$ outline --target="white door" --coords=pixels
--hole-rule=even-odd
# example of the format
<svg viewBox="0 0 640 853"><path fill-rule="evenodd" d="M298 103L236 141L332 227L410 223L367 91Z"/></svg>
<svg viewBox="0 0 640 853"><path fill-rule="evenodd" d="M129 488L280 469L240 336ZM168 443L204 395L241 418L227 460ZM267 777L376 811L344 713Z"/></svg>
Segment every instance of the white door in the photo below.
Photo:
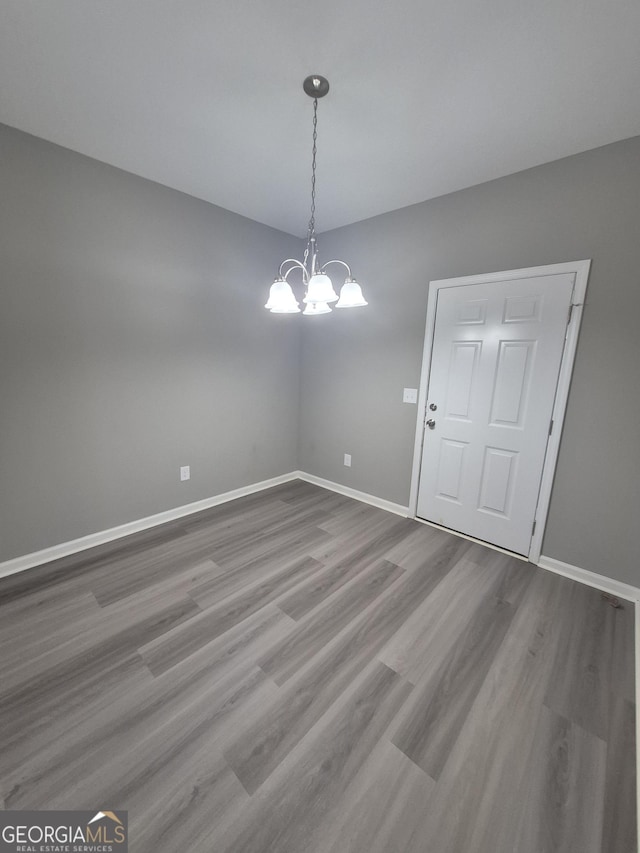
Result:
<svg viewBox="0 0 640 853"><path fill-rule="evenodd" d="M566 273L438 288L427 398L427 410L418 491L417 516L526 556L529 552L569 314L575 275Z"/></svg>

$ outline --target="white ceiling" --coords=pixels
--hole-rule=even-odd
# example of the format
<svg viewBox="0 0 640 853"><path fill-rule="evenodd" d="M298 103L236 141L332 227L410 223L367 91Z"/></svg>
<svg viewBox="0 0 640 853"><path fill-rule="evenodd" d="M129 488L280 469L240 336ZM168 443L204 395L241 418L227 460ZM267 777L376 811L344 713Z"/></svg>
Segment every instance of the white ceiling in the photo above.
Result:
<svg viewBox="0 0 640 853"><path fill-rule="evenodd" d="M309 216L312 102L300 88L304 77L313 72L330 78L331 92L319 105L317 228L320 232L640 133L640 0L343 0L101 0L0 0L0 121L283 230L303 236Z"/></svg>

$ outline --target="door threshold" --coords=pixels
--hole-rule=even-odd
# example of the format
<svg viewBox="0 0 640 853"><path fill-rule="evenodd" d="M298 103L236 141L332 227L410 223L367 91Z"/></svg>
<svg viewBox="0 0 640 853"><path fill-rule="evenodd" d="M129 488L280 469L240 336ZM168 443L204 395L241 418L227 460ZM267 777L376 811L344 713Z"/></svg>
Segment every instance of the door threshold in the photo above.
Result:
<svg viewBox="0 0 640 853"><path fill-rule="evenodd" d="M493 544L468 535L416 516L414 516L413 520L440 530L471 542L481 545L519 560L526 562L532 562L525 556L505 549Z"/></svg>

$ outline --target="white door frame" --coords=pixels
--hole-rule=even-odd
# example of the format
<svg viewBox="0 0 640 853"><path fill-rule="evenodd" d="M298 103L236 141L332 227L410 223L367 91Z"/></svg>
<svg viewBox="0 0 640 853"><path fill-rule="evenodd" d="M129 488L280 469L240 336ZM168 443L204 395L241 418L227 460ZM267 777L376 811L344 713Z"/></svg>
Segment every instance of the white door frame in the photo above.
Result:
<svg viewBox="0 0 640 853"><path fill-rule="evenodd" d="M568 324L553 410L553 430L548 440L535 517L535 531L532 536L528 558L532 563L538 563L541 552L567 402L591 261L583 260L572 262L548 265L433 281L429 282L425 338L418 401L417 421L412 471L409 516L416 519L421 460L425 426L428 384L431 365L431 356L435 326L437 297L439 288L480 284L531 277L550 276L565 273L574 273L574 287L571 299L571 312Z"/></svg>

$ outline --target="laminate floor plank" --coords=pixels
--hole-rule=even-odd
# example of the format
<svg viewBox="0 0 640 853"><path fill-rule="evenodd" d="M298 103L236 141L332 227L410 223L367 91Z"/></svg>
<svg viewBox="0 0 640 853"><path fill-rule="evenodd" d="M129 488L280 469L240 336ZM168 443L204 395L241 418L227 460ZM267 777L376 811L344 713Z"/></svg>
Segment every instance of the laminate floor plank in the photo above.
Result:
<svg viewBox="0 0 640 853"><path fill-rule="evenodd" d="M619 607L615 609L613 636L613 648L610 658L610 664L612 668L611 679L611 684L616 694L623 697L633 704L636 702L635 671L634 603L625 600L621 602Z"/></svg>
<svg viewBox="0 0 640 853"><path fill-rule="evenodd" d="M434 675L412 698L410 715L391 741L434 780L438 779L483 684L490 666L511 622L514 610L507 602L490 597L475 613L448 652L440 655L441 665Z"/></svg>
<svg viewBox="0 0 640 853"><path fill-rule="evenodd" d="M516 558L494 552L490 557L490 549L485 549L484 561L493 564L495 572L501 572L501 578L495 593L496 597L515 606L519 605L525 593L535 574L530 563Z"/></svg>
<svg viewBox="0 0 640 853"><path fill-rule="evenodd" d="M181 684L185 678L189 682L201 678L208 680L221 678L230 670L239 669L247 660L256 663L260 656L267 650L275 646L290 633L295 623L275 606L269 605L230 628L223 634L211 639L209 643L200 647L174 666L161 672L155 676L156 681ZM147 651L143 648L141 652L142 659L146 661Z"/></svg>
<svg viewBox="0 0 640 853"><path fill-rule="evenodd" d="M303 580L311 574L316 574L322 567L318 562L310 558L302 558L288 563L284 569L269 576L230 598L226 598L217 606L198 611L197 615L139 648L151 671L156 675L169 669L253 614Z"/></svg>
<svg viewBox="0 0 640 853"><path fill-rule="evenodd" d="M329 643L346 631L350 639L358 634L360 626L357 620L367 612L367 606L377 601L387 589L393 588L404 571L386 560L381 560L356 576L335 595L328 598L279 644L259 659L259 664L280 686L296 674L318 654L322 654ZM367 646L365 641L356 644L354 639L351 650L355 657L357 649Z"/></svg>
<svg viewBox="0 0 640 853"><path fill-rule="evenodd" d="M258 561L236 569L220 571L199 582L190 590L189 594L203 610L216 606L225 600L265 581L270 582L271 578L298 568L301 570L301 583L307 575L309 569L318 569L322 566L318 561L306 555L292 557L283 557L278 560L266 560L262 563Z"/></svg>
<svg viewBox="0 0 640 853"><path fill-rule="evenodd" d="M223 555L217 547L212 556L226 574L240 569L242 574L255 572L259 575L260 570L265 571L276 568L287 561L304 557L315 558L311 552L313 544L326 540L327 534L317 526L310 526L304 529L283 531L275 535L265 535L264 548L260 548L260 543L256 541L247 546L239 545L237 554L233 557L227 549Z"/></svg>
<svg viewBox="0 0 640 853"><path fill-rule="evenodd" d="M9 670L16 660L22 669L30 661L68 642L78 642L85 632L94 632L100 605L92 592L84 592L74 596L68 593L66 598L51 597L42 602L35 613L20 609L25 619L37 615L40 631L24 638L21 632L21 641L18 646L9 642L9 635L15 635L15 626L6 631L0 630L0 639L3 649L2 662L0 666L0 675ZM132 593L126 599L117 599L122 603L120 607L111 607L105 612L111 619L115 611L125 610L131 614L134 622L140 622L140 616L147 612L150 604L156 602L159 608L181 599L187 604L186 595L200 579L215 572L215 565L210 561L205 561L195 566L177 571L170 577L156 582L150 580L147 587Z"/></svg>
<svg viewBox="0 0 640 853"><path fill-rule="evenodd" d="M171 557L165 550L162 554L152 553L148 555L149 567L124 561L124 565L116 567L112 578L106 570L102 572L100 578L88 579L91 590L100 605L104 607L131 598L136 595L145 597L151 588L161 593L188 594L202 579L209 579L222 571L213 561L205 556L208 547L198 547L195 551L191 551L189 539L185 536L183 540L188 549L188 553L183 549L177 549Z"/></svg>
<svg viewBox="0 0 640 853"><path fill-rule="evenodd" d="M381 532L385 529L397 525L402 519L408 530L412 523L400 517L352 500L352 505L347 506L339 513L332 514L325 520L320 522L320 526L333 537L340 541L336 543L336 550L355 540L359 533L366 535L372 531Z"/></svg>
<svg viewBox="0 0 640 853"><path fill-rule="evenodd" d="M259 512L255 507L249 515L244 513L238 518L225 518L223 522L208 519L189 529L188 535L208 543L215 559L226 570L239 566L243 566L252 559L253 554L265 556L270 552L276 553L285 551L289 544L307 536L312 530L319 541L328 539L326 532L321 529L319 523L330 515L323 512L318 513L308 509L294 509L284 502L279 501Z"/></svg>
<svg viewBox="0 0 640 853"><path fill-rule="evenodd" d="M281 492L280 499L286 503L298 507L312 506L317 509L338 516L346 509L360 503L352 498L333 492L313 488L309 489L307 484L306 488L292 487Z"/></svg>
<svg viewBox="0 0 640 853"><path fill-rule="evenodd" d="M111 541L95 547L66 556L26 571L18 572L2 579L2 594L0 602L0 608L11 606L12 602L35 590L38 594L55 593L62 586L70 582L81 585L91 571L104 565L109 566L123 554L130 558L137 553L142 553L155 546L164 543L172 547L184 532L179 524L174 522L137 533L122 539Z"/></svg>
<svg viewBox="0 0 640 853"><path fill-rule="evenodd" d="M76 744L82 737L82 730L88 730L90 739L96 736L99 719L121 720L120 703L128 706L136 690L145 690L151 687L154 678L139 654L134 653L121 660L116 660L107 665L97 665L90 674L84 673L79 680L59 686L51 685L39 692L32 691L29 702L21 701L20 695L8 697L0 703L0 730L2 734L2 780L0 790L17 793L15 789L32 765L37 773L45 773L51 750L62 755L62 761L70 760ZM20 779L13 775L20 770Z"/></svg>
<svg viewBox="0 0 640 853"><path fill-rule="evenodd" d="M515 849L528 853L598 853L601 848L603 821L606 758L607 749L605 742L543 706L534 739L534 746L524 774L520 823Z"/></svg>
<svg viewBox="0 0 640 853"><path fill-rule="evenodd" d="M270 705L264 707L261 717L250 726L243 727L241 734L225 751L225 757L246 789L252 793L257 789L340 696L353 680L373 658L376 646L368 644L373 632L368 630L365 636L352 632L344 633L315 659ZM276 649L282 648L284 643L278 643Z"/></svg>
<svg viewBox="0 0 640 853"><path fill-rule="evenodd" d="M243 733L241 738L226 751L225 756L248 791L255 791L337 698L358 672L368 664L388 639L445 575L468 548L468 543L458 539L447 542L434 559L434 571L402 575L349 626L334 638L335 630L330 620L334 606L331 598L313 620L300 627L259 661L260 665L279 685L300 674L271 708L265 708L263 719ZM361 578L357 578L349 587L361 597L358 587ZM314 656L311 652L319 647L321 651ZM317 639L322 630L324 639Z"/></svg>
<svg viewBox="0 0 640 853"><path fill-rule="evenodd" d="M328 565L343 559L347 550L355 550L369 541L372 535L381 536L385 531L394 529L398 522L398 517L387 513L385 518L370 518L364 515L360 516L350 524L345 524L346 532L332 533L310 551L311 556ZM320 528L327 533L327 524L321 524Z"/></svg>
<svg viewBox="0 0 640 853"><path fill-rule="evenodd" d="M109 606L94 618L92 613L78 625L77 638L66 636L60 645L52 644L50 649L28 661L26 665L15 664L3 669L0 684L0 703L7 697L16 705L31 701L46 690L62 684L67 687L89 676L93 670L125 658L140 647L174 627L202 612L190 596L169 596L144 598L139 608ZM15 636L12 645L20 639Z"/></svg>
<svg viewBox="0 0 640 853"><path fill-rule="evenodd" d="M380 533L370 533L365 542L359 542L356 536L357 544L342 548L339 556L335 555L332 560L324 560L326 570L317 580L313 579L278 603L280 608L294 619L299 620L338 589L368 567L380 561L380 556L385 554L387 549L391 547L406 534L406 523L400 520L395 526Z"/></svg>
<svg viewBox="0 0 640 853"><path fill-rule="evenodd" d="M494 572L491 566L480 568L469 557L471 549L467 549L460 558L427 598L404 623L379 654L381 660L415 684L426 681L435 673L450 650L454 648L458 638L487 598L495 600L495 592L500 582L500 572Z"/></svg>
<svg viewBox="0 0 640 853"><path fill-rule="evenodd" d="M292 556L297 553L307 553L314 536L317 541L328 539L328 533L320 528L320 522L329 515L311 508L302 510L289 509L289 516L276 523L264 526L257 526L249 531L235 530L229 534L214 538L211 557L224 568L229 569L272 557L277 557L282 554ZM204 535L210 535L210 530L199 531Z"/></svg>
<svg viewBox="0 0 640 853"><path fill-rule="evenodd" d="M624 600L614 609L599 592L505 554L301 481L292 481L0 580L0 809L128 809L131 853L449 853L630 853L637 849L635 737L634 604Z"/></svg>
<svg viewBox="0 0 640 853"><path fill-rule="evenodd" d="M537 721L542 708L542 692L552 669L563 619L564 608L570 599L567 586L556 582L563 580L536 569L536 576L530 585L521 607L515 615L439 777L426 821L420 831L420 845L424 843L427 849L447 853L472 850L476 853L516 850L517 826L514 792L520 792L525 768L533 747Z"/></svg>
<svg viewBox="0 0 640 853"><path fill-rule="evenodd" d="M172 578L176 573L197 565L208 558L209 544L205 538L187 535L181 530L179 535L167 542L163 537L157 537L145 548L137 547L130 556L119 549L117 555L111 559L89 555L83 572L77 567L71 568L68 573L62 568L57 569L53 576L59 578L55 584L48 580L41 590L91 591L102 605L113 603L146 588L152 583L158 583Z"/></svg>
<svg viewBox="0 0 640 853"><path fill-rule="evenodd" d="M139 772L148 781L152 766L159 769L158 756L165 756L163 765L180 757L187 745L203 735L212 745L212 730L219 737L222 722L242 706L243 719L248 717L247 699L256 694L255 713L277 690L254 662L259 649L281 637L289 621L277 611L267 610L246 623L243 632L233 631L210 646L207 654L194 655L184 666L178 667L151 682L140 680L108 704L93 702L90 716L74 714L71 728L58 733L60 737L42 745L38 753L25 758L8 781L14 801L25 808L31 803L55 796L69 803L80 779L85 792L101 785L101 776L113 761L117 763L117 793L124 797L127 777L133 787ZM43 785L52 792L47 798Z"/></svg>
<svg viewBox="0 0 640 853"><path fill-rule="evenodd" d="M637 811L634 799L637 781L634 755L636 744L636 709L634 704L617 695L613 700L607 740L606 784L603 808L602 851L635 851L637 839Z"/></svg>
<svg viewBox="0 0 640 853"><path fill-rule="evenodd" d="M269 502L265 504L264 499L259 495L254 495L224 504L198 515L184 517L182 521L186 533L208 530L217 541L223 541L227 536L236 534L241 531L248 532L280 523L291 517L291 506L272 494Z"/></svg>
<svg viewBox="0 0 640 853"><path fill-rule="evenodd" d="M567 606L580 612L583 617L579 620L565 620L559 640L558 649L545 700L548 706L602 739L606 738L613 688L614 662L612 656L614 648L614 635L617 610L603 603L600 592L579 583L569 589L570 599Z"/></svg>
<svg viewBox="0 0 640 853"><path fill-rule="evenodd" d="M417 523L408 528L407 536L393 547L386 555L388 559L405 569L411 571L428 566L432 554L448 542L450 536L441 530L428 525Z"/></svg>
<svg viewBox="0 0 640 853"><path fill-rule="evenodd" d="M246 853L298 853L309 848L309 844L322 835L322 824L338 808L347 786L358 774L369 755L412 689L410 685L382 663L376 662L346 699L336 705L323 724L282 767L277 779L253 798L241 825L234 825L221 841L219 848L220 852L242 851Z"/></svg>
<svg viewBox="0 0 640 853"><path fill-rule="evenodd" d="M377 603L371 604L371 598L360 599L359 587L367 583L367 575L349 583L335 602L332 597L305 619L289 638L260 660L260 665L280 685L296 673L338 633L347 627L345 640L352 650L364 649L373 655L393 635L436 587L468 549L468 542L452 538L434 551L428 570L407 573L385 560L378 571L388 570L394 581L387 593ZM358 600L366 606L358 608Z"/></svg>
<svg viewBox="0 0 640 853"><path fill-rule="evenodd" d="M436 783L424 773L409 759L386 739L382 738L351 784L346 788L335 820L327 825L317 853L387 853L405 850L424 813L428 809L431 796Z"/></svg>
<svg viewBox="0 0 640 853"><path fill-rule="evenodd" d="M257 711L273 692L274 688L260 670L254 668L218 686L192 708L170 717L159 712L161 723L154 727L143 722L120 733L118 738L101 743L100 748L89 751L88 755L78 756L75 762L57 764L54 770L24 786L23 802L30 804L46 799L53 808L63 808L79 799L86 804L103 797L119 803L129 803L128 808L137 811L139 801L147 799L149 789L162 789L168 780L191 779L196 761L199 768L206 770L219 766L231 714Z"/></svg>
<svg viewBox="0 0 640 853"><path fill-rule="evenodd" d="M43 597L36 593L30 594L15 602L15 613L4 613L0 626L0 646L2 650L0 657L0 677L18 661L23 667L27 661L50 649L53 642L59 644L64 641L65 634L72 637L77 636L77 623L84 619L95 620L100 610L100 606L92 592L79 592L69 589L64 595ZM38 631L24 632L23 626L30 623L38 625ZM20 642L13 642L17 634L20 638Z"/></svg>
<svg viewBox="0 0 640 853"><path fill-rule="evenodd" d="M196 754L187 756L191 764L188 774L173 775L171 769L153 784L138 790L134 802L121 800L129 810L129 827L130 849L133 853L182 853L188 851L207 853L217 853L216 829L231 813L241 820L250 804L250 798L233 772L220 755Z"/></svg>

